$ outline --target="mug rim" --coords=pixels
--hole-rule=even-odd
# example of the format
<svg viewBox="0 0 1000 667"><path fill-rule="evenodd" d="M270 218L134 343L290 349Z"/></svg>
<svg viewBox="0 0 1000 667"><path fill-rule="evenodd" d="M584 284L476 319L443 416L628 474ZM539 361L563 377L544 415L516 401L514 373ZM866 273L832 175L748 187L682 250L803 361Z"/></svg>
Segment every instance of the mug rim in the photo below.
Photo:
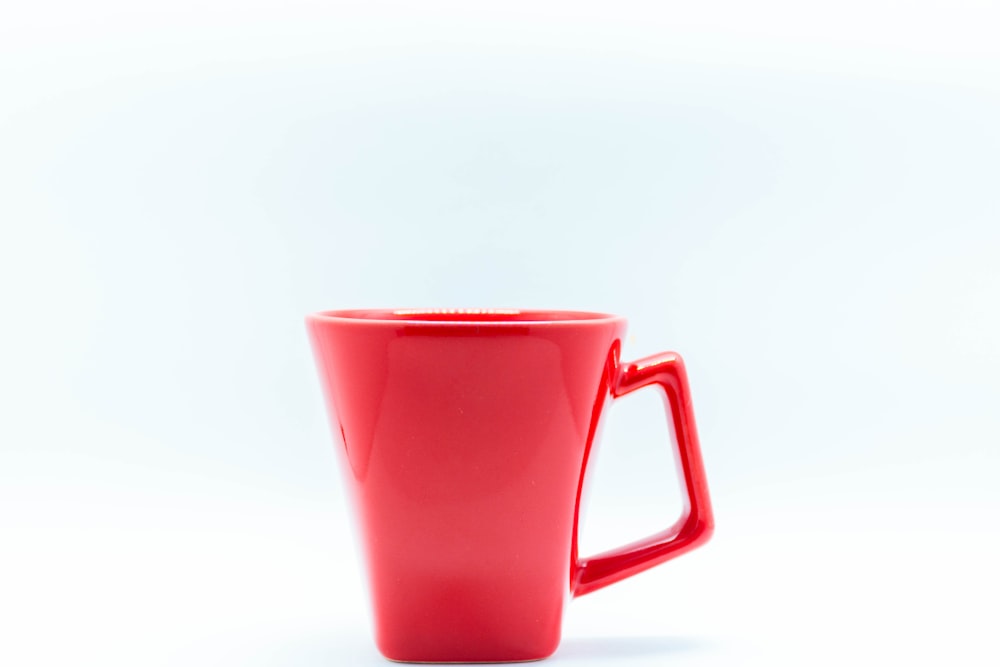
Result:
<svg viewBox="0 0 1000 667"><path fill-rule="evenodd" d="M376 325L393 325L466 326L513 326L536 325L553 326L606 324L610 322L624 321L625 317L596 311L551 309L493 308L379 308L375 309L341 309L318 311L307 316L308 320L316 321Z"/></svg>

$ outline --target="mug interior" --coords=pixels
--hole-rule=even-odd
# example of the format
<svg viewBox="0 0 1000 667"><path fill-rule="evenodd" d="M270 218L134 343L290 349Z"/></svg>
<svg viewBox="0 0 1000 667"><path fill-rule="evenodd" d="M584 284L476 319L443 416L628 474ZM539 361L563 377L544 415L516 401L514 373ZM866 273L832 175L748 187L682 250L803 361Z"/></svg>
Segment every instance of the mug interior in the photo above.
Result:
<svg viewBox="0 0 1000 667"><path fill-rule="evenodd" d="M399 323L404 322L471 323L492 323L515 322L523 323L570 322L593 322L620 319L617 315L585 311L492 308L459 308L457 309L358 309L325 311L314 314L316 318L327 319L376 321Z"/></svg>

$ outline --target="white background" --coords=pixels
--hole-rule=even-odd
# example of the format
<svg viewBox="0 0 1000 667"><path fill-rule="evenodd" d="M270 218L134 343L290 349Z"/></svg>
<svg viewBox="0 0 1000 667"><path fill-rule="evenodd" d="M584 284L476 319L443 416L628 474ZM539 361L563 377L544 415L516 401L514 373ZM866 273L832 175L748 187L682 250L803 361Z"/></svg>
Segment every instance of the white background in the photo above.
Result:
<svg viewBox="0 0 1000 667"><path fill-rule="evenodd" d="M308 311L336 307L559 307L617 312L631 319L626 358L674 348L687 357L717 516L717 537L702 550L571 604L555 665L997 664L1000 436L1000 12L992 2L424 2L16 2L3 0L0 17L0 665L384 665L371 643L365 596L302 318ZM615 405L605 436L583 540L590 552L634 539L666 524L678 505L657 397L641 394Z"/></svg>

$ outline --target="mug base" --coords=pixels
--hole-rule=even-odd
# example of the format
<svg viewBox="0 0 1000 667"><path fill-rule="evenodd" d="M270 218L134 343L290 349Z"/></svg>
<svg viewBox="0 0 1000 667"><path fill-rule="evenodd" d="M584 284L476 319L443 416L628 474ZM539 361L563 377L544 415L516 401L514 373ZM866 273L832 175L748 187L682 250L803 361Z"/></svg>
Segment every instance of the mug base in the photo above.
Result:
<svg viewBox="0 0 1000 667"><path fill-rule="evenodd" d="M453 664L513 664L538 662L550 658L556 651L557 647L536 652L522 652L516 657L498 657L498 653L482 652L480 657L464 652L460 654L450 654L455 657L445 657L448 653L443 653L441 658L426 655L409 658L402 652L391 655L379 650L382 656L390 662L400 664L440 664L444 665Z"/></svg>
<svg viewBox="0 0 1000 667"><path fill-rule="evenodd" d="M513 664L539 662L552 656L551 654L533 658L501 659L483 660L411 660L391 658L383 655L388 661L398 664Z"/></svg>

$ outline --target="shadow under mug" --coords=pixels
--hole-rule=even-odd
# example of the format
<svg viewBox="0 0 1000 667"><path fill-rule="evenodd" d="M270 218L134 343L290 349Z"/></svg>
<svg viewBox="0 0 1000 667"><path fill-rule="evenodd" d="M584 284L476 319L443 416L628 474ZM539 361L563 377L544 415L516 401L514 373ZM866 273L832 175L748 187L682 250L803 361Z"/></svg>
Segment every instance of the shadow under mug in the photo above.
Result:
<svg viewBox="0 0 1000 667"><path fill-rule="evenodd" d="M307 325L356 523L360 536L374 614L376 644L385 658L409 662L492 662L534 660L552 655L559 643L565 602L647 569L705 543L713 530L713 519L683 361L671 351L624 364L619 355L627 321L621 317L586 311L461 310L339 310L309 315ZM632 544L589 558L578 557L577 536L583 481L603 412L610 400L649 385L661 391L676 434L676 459L683 474L685 503L681 518L666 530Z"/></svg>

